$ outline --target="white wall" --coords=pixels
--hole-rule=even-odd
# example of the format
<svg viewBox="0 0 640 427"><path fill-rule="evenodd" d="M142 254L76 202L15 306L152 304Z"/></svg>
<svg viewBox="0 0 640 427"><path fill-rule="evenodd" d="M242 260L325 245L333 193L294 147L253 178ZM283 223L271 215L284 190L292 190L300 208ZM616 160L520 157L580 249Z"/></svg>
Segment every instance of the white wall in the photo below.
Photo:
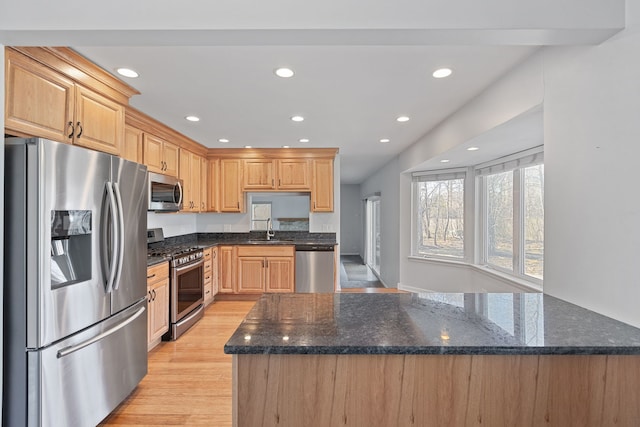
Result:
<svg viewBox="0 0 640 427"><path fill-rule="evenodd" d="M409 175L402 172L539 105L543 104L545 151L545 270L544 292L640 327L640 278L636 266L640 253L640 199L637 195L637 170L640 157L640 119L640 55L640 0L628 0L628 28L600 46L549 48L540 51L510 72L398 157L396 171L388 165L362 184L364 193L382 188L385 177L396 184L399 192L399 228L384 240L383 245L393 245L389 237L397 241L399 257L385 252L383 263L398 262L400 285L409 289L468 290L470 284L479 291L493 283L479 276L485 274L477 270L409 259L411 195Z"/></svg>
<svg viewBox="0 0 640 427"><path fill-rule="evenodd" d="M399 248L398 231L400 226L401 218L399 213L398 182L400 171L398 167L398 159L394 158L375 174L361 184L361 199L376 192L380 192L381 250L380 275L380 279L386 287L396 287L398 283L399 272L398 255Z"/></svg>
<svg viewBox="0 0 640 427"><path fill-rule="evenodd" d="M147 212L147 225L148 229L157 228L162 228L165 237L169 237L186 234L195 233L196 231L196 214L190 213L163 213Z"/></svg>
<svg viewBox="0 0 640 427"><path fill-rule="evenodd" d="M545 135L545 292L640 327L640 274L637 267L640 256L640 205L638 172L640 153L640 0L629 0L627 30L600 46L579 48L549 49L545 57L545 105L544 109Z"/></svg>
<svg viewBox="0 0 640 427"><path fill-rule="evenodd" d="M359 184L345 184L341 186L341 196L340 203L341 213L340 217L341 235L340 243L341 249L341 253L350 255L361 254L363 249L363 231L364 227L363 208L363 202L361 197Z"/></svg>

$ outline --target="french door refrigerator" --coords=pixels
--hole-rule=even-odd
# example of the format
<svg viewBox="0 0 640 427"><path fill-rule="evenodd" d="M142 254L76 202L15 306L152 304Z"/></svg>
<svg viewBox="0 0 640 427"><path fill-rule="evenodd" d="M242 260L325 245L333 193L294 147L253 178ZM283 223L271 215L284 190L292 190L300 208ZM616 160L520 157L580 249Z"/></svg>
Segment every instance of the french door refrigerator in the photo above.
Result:
<svg viewBox="0 0 640 427"><path fill-rule="evenodd" d="M5 142L5 201L3 397L3 426L95 426L130 394L147 372L146 255L147 167L106 154L48 140L7 138Z"/></svg>

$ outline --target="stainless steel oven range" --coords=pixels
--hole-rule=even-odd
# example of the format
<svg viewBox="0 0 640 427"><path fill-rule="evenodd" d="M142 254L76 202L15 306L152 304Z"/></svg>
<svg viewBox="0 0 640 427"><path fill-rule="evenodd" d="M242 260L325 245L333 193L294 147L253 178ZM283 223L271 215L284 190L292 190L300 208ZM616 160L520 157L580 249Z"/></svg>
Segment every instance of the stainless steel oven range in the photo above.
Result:
<svg viewBox="0 0 640 427"><path fill-rule="evenodd" d="M170 323L169 332L163 336L163 340L175 340L204 316L204 286L203 279L204 265L203 250L190 245L154 248L148 251L150 256L170 256L169 269L170 282L169 305L169 319ZM148 234L151 239L151 234L160 234L160 240L155 241L163 241L162 230L149 230Z"/></svg>

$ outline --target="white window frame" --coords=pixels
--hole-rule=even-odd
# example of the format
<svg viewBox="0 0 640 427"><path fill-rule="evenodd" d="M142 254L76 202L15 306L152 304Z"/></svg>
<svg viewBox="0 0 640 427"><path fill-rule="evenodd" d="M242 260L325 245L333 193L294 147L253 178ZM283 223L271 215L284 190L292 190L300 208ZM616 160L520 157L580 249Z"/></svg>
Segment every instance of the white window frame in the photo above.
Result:
<svg viewBox="0 0 640 427"><path fill-rule="evenodd" d="M410 257L456 262L468 262L468 228L469 226L467 214L468 210L467 206L468 200L467 194L468 190L469 169L465 168L457 168L452 169L429 171L418 171L412 173L411 192L411 250ZM418 253L418 246L416 237L417 229L417 217L419 200L417 198L416 183L423 181L438 181L451 180L454 179L463 179L463 236L464 242L462 255L461 257L432 254L427 255Z"/></svg>
<svg viewBox="0 0 640 427"><path fill-rule="evenodd" d="M522 212L524 211L524 181L522 177L522 171L527 167L544 164L544 158L543 145L486 163L476 166L475 170L476 182L476 205L477 231L478 229L477 263L487 268L501 272L507 275L516 277L535 284L542 287L544 281L536 277L525 274L525 268L524 255L525 251L524 238L524 221ZM486 183L486 176L509 171L513 171L513 271L488 263L488 207Z"/></svg>

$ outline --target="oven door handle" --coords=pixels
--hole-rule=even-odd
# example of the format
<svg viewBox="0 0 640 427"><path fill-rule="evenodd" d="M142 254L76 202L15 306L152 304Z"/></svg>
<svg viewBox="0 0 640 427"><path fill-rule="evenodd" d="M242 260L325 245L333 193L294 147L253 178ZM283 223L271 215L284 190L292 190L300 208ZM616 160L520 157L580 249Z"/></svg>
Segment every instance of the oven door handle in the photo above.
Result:
<svg viewBox="0 0 640 427"><path fill-rule="evenodd" d="M200 267L199 266L204 264L204 259L202 258L192 263L187 264L179 266L174 268L175 273L181 273L181 272L190 270L196 268Z"/></svg>

